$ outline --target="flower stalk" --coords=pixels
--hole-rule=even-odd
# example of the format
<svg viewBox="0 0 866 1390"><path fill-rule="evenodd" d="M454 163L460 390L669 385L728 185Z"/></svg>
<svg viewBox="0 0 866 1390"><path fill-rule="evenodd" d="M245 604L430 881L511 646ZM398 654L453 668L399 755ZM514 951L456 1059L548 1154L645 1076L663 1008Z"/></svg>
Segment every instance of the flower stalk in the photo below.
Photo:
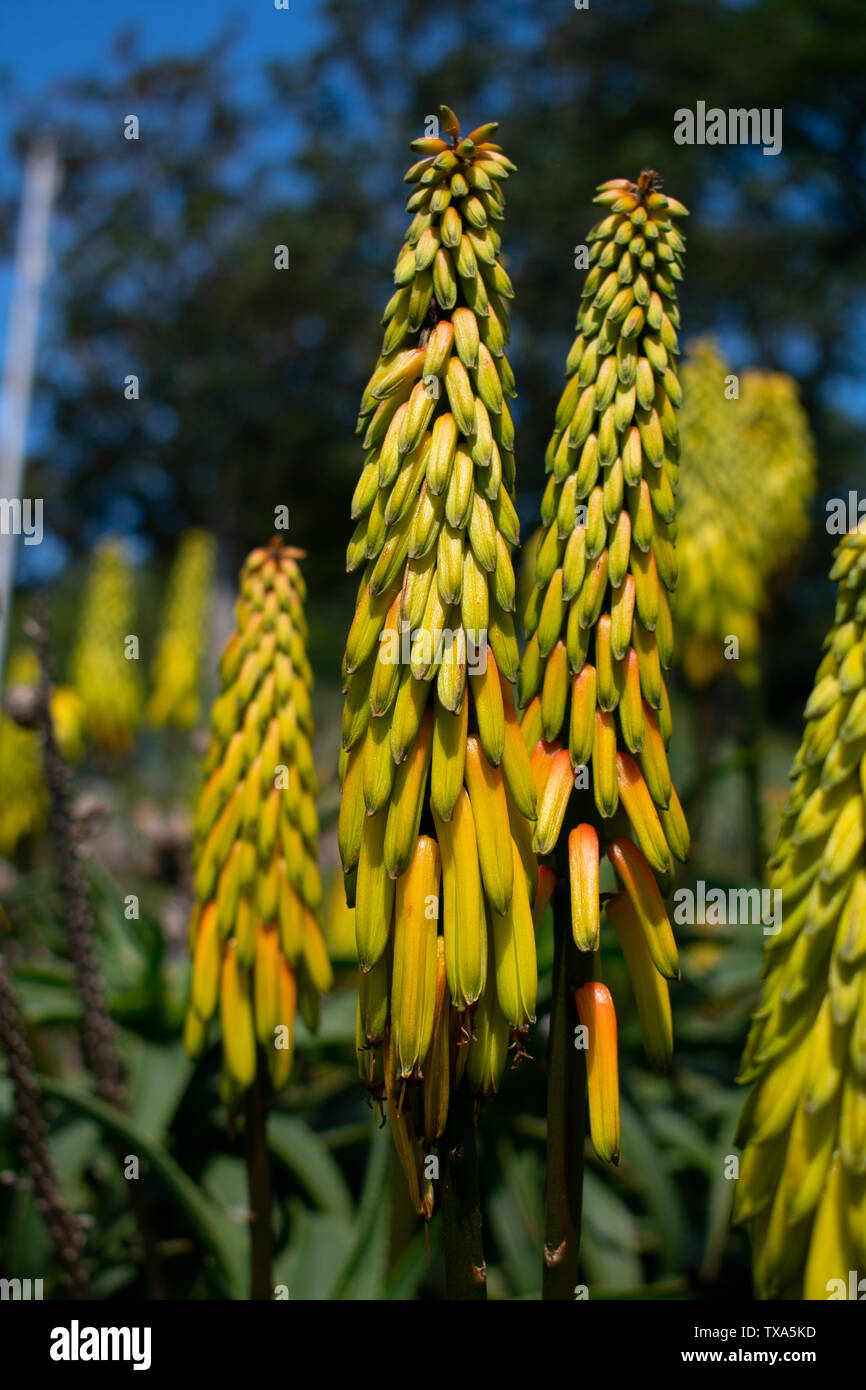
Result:
<svg viewBox="0 0 866 1390"><path fill-rule="evenodd" d="M59 1279L73 1298L87 1297L88 1276L83 1257L85 1241L83 1229L67 1207L60 1188L48 1145L41 1098L32 1060L4 958L0 955L0 1044L6 1056L14 1096L15 1118L22 1161L33 1182L36 1206L46 1225L59 1269ZM6 920L0 908L0 917Z"/></svg>
<svg viewBox="0 0 866 1390"><path fill-rule="evenodd" d="M366 456L351 508L357 526L348 547L347 568L361 576L343 667L345 689L339 841L361 970L357 1041L361 1075L377 1099L388 1100L391 1129L417 1213L429 1220L435 1198L425 1159L444 1145L452 1099L469 1086L480 1104L498 1089L511 1044L517 1058L535 1014L537 975L532 915L538 877L529 824L535 818L535 790L511 692L518 669L512 549L519 539L514 493L513 375L506 356L512 288L500 255L505 181L515 167L494 141L495 122L462 135L454 113L442 107L439 136L413 141L417 160L405 177L414 186L406 208L414 216L397 260L380 358L362 397L358 426ZM456 1146L469 1153L468 1134Z"/></svg>
<svg viewBox="0 0 866 1390"><path fill-rule="evenodd" d="M521 729L531 759L538 809L532 847L559 880L554 899L556 970L549 1048L548 1185L544 1297L572 1297L576 1281L581 1202L584 1059L591 1139L601 1161L618 1162L620 1142L616 1025L613 1001L600 976L600 933L606 918L622 943L635 987L645 1048L652 1063L666 1066L672 1045L667 981L679 977L677 954L663 898L672 884L674 860L688 853L688 832L668 767L671 715L664 674L674 656L670 596L677 580L675 500L678 478L677 282L681 279L684 241L677 224L687 210L659 190L657 176L647 171L635 182L619 179L602 184L595 200L608 214L589 234L590 267L545 464L549 478L542 502L542 528L527 553L521 584L521 611L529 639L520 672ZM616 894L601 890L604 856L620 887Z"/></svg>

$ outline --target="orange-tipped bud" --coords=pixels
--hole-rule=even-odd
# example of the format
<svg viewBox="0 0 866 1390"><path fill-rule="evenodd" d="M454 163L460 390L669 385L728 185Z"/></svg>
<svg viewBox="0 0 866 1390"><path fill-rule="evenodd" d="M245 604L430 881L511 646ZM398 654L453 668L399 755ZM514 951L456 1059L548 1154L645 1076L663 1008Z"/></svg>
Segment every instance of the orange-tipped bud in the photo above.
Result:
<svg viewBox="0 0 866 1390"><path fill-rule="evenodd" d="M567 749L560 748L551 759L547 778L539 798L539 807L533 846L536 852L543 855L551 852L557 843L574 781L574 777L570 755Z"/></svg>
<svg viewBox="0 0 866 1390"><path fill-rule="evenodd" d="M650 956L657 970L667 978L679 978L679 965L676 945L667 912L651 868L641 850L626 837L620 836L613 839L607 847L608 857L633 906L647 945Z"/></svg>
<svg viewBox="0 0 866 1390"><path fill-rule="evenodd" d="M586 1030L586 1054L590 1133L597 1154L602 1161L618 1163L620 1150L620 1116L616 1016L612 998L605 984L592 981L575 990L575 1000L581 1024Z"/></svg>
<svg viewBox="0 0 866 1390"><path fill-rule="evenodd" d="M570 832L568 841L569 869L571 893L572 925L575 943L580 951L594 951L598 945L599 929L599 840L595 828L589 824L581 824Z"/></svg>
<svg viewBox="0 0 866 1390"><path fill-rule="evenodd" d="M552 869L546 865L540 865L538 869L538 884L532 911L534 928L537 934L540 925L552 896L556 881L556 877Z"/></svg>
<svg viewBox="0 0 866 1390"><path fill-rule="evenodd" d="M673 872L673 861L656 808L640 770L634 759L627 754L616 753L616 778L621 800L638 840L639 844L651 866L659 873Z"/></svg>

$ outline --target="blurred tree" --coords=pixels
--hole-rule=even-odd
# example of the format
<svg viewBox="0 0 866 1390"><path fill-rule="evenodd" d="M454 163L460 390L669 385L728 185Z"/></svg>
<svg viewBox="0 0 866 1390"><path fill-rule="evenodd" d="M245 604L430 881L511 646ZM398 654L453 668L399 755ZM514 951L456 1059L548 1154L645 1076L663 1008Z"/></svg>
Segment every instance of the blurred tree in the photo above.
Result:
<svg viewBox="0 0 866 1390"><path fill-rule="evenodd" d="M514 358L517 377L518 473L525 523L534 517L547 426L559 388L578 287L573 248L583 240L593 186L613 169L626 176L652 165L692 210L683 321L689 335L712 328L740 362L785 369L797 378L822 456L822 496L854 486L861 468L864 288L864 65L866 37L857 0L704 0L615 0L583 10L519 0L444 0L433 9L382 0L374 14L349 0L329 0L322 8L324 38L313 53L269 65L264 95L239 88L232 33L194 57L145 63L131 37L118 41L102 71L51 96L21 124L29 132L51 111L67 170L61 205L63 248L55 287L55 328L43 383L53 414L35 470L62 538L79 548L95 526L129 524L165 547L185 524L202 524L217 532L231 564L272 529L275 503L291 507L291 541L310 548L310 592L341 574L350 494L361 460L351 434L366 363L375 349L389 250L405 215L385 189L427 116L445 99L472 119L496 111L521 171L509 189L510 266L516 289ZM673 113L700 100L710 106L782 109L783 153L769 158L753 146L676 146ZM831 546L822 529L808 565L820 584ZM139 114L140 139L123 138L126 113ZM124 399L124 377L140 377L140 400ZM273 267L277 245L289 247L290 270ZM781 604L778 627L789 626L795 609Z"/></svg>

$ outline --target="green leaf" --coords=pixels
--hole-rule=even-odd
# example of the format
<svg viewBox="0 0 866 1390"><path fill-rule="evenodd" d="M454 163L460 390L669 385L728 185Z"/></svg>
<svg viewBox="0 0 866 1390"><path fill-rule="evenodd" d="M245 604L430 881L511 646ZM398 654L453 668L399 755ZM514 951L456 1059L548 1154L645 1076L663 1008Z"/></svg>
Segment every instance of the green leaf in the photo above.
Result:
<svg viewBox="0 0 866 1390"><path fill-rule="evenodd" d="M639 1189L643 1203L660 1238L658 1255L662 1272L667 1273L681 1269L683 1263L687 1228L687 1222L678 1187L671 1177L644 1117L623 1099L621 1103L621 1116L623 1152L628 1155L629 1164L639 1176Z"/></svg>
<svg viewBox="0 0 866 1390"><path fill-rule="evenodd" d="M16 978L15 985L21 1014L29 1026L43 1026L57 1024L78 1024L81 1016L80 1004L72 986Z"/></svg>
<svg viewBox="0 0 866 1390"><path fill-rule="evenodd" d="M583 1270L583 1282L596 1283L613 1287L638 1285L643 1282L643 1271L640 1256L640 1233L637 1220L623 1200L590 1168L584 1170L584 1210L581 1243L581 1258Z"/></svg>
<svg viewBox="0 0 866 1390"><path fill-rule="evenodd" d="M245 1277L247 1243L203 1194L161 1144L154 1141L132 1120L97 1097L81 1090L65 1081L41 1075L38 1080L43 1093L63 1101L97 1121L105 1130L128 1145L130 1151L145 1159L185 1217L206 1252L212 1256L233 1298L244 1298L246 1294Z"/></svg>
<svg viewBox="0 0 866 1390"><path fill-rule="evenodd" d="M352 1243L352 1227L350 1222L331 1213L312 1212L298 1201L292 1201L291 1206L293 1219L291 1240L288 1248L276 1263L273 1282L287 1285L290 1299L309 1301L322 1301L331 1299L334 1286Z"/></svg>
<svg viewBox="0 0 866 1390"><path fill-rule="evenodd" d="M349 1221L353 1213L352 1195L339 1167L328 1148L311 1128L301 1120L285 1113L275 1112L269 1117L268 1144L271 1154L291 1171L319 1209Z"/></svg>
<svg viewBox="0 0 866 1390"><path fill-rule="evenodd" d="M652 1128L666 1146L678 1166L693 1166L710 1177L715 1174L715 1159L713 1145L700 1128L687 1114L667 1108L659 1107L653 1111L650 1117Z"/></svg>
<svg viewBox="0 0 866 1390"><path fill-rule="evenodd" d="M367 1300L379 1297L385 1279L390 1231L389 1177L396 1178L391 1162L393 1149L391 1137L385 1128L376 1126L371 1134L367 1164L357 1215L354 1240L332 1294L333 1299Z"/></svg>
<svg viewBox="0 0 866 1390"><path fill-rule="evenodd" d="M412 1239L397 1261L391 1274L384 1292L385 1299L393 1301L409 1301L415 1298L421 1284L430 1271L430 1265L435 1261L441 1242L442 1229L441 1223L433 1222L428 1226L426 1234L423 1229Z"/></svg>
<svg viewBox="0 0 866 1390"><path fill-rule="evenodd" d="M167 1045L160 1045L127 1033L125 1037L125 1051L129 1060L130 1082L130 1107L132 1119L155 1139L166 1133L194 1071L194 1064L188 1057L180 1041Z"/></svg>
<svg viewBox="0 0 866 1390"><path fill-rule="evenodd" d="M489 1201L489 1214L492 1228L513 1291L520 1295L539 1295L541 1276L541 1254L544 1239L542 1197L544 1189L544 1172L540 1154L529 1150L517 1153L510 1144L502 1143L498 1147L499 1169L502 1175L502 1184L496 1188Z"/></svg>

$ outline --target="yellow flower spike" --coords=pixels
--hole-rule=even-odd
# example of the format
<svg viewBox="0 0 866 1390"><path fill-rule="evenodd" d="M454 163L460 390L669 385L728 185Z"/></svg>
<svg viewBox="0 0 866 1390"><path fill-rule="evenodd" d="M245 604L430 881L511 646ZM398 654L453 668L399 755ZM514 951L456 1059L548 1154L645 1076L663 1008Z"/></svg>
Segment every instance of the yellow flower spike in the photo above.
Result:
<svg viewBox="0 0 866 1390"><path fill-rule="evenodd" d="M198 720L202 666L206 651L211 587L215 565L216 547L213 539L206 531L190 530L183 534L170 572L160 635L152 672L152 689L146 708L146 718L155 726L174 725L180 728L192 728Z"/></svg>
<svg viewBox="0 0 866 1390"><path fill-rule="evenodd" d="M616 1015L610 992L604 984L593 980L575 990L575 1000L580 1020L587 1033L586 1046L587 1085L590 1133L598 1157L604 1162L618 1163L621 1144Z"/></svg>
<svg viewBox="0 0 866 1390"><path fill-rule="evenodd" d="M520 542L515 489L514 428L508 401L516 392L506 352L512 287L501 262L502 185L515 166L485 138L492 126L460 141L454 114L444 113L441 127L447 138L414 142L418 158L408 173L410 224L395 267L395 289L385 313L381 352L362 396L358 427L366 457L351 504L355 529L347 550L348 569L359 572L356 606L344 657L343 748L364 753L341 760L343 796L338 838L349 892L354 894L358 958L368 970L383 956L390 934L400 941L413 853L429 806L441 855L442 902L439 920L447 983L455 1014L479 1006L494 984L487 970L487 912L507 913L516 887L512 833L517 841L523 888L536 887L527 827L536 811L530 760L508 686L518 680L519 652L513 614L518 603L511 549ZM395 988L390 1000L389 1031L399 1045L399 1068L416 1072L424 1063L397 1012L402 996ZM411 1183L411 1143L401 1119L395 1137ZM457 1048L452 1083L466 1064L466 1045ZM385 670L385 646L394 648L395 670Z"/></svg>
<svg viewBox="0 0 866 1390"><path fill-rule="evenodd" d="M135 608L133 579L124 547L120 541L105 541L95 552L83 597L76 644L71 656L72 685L83 704L86 740L91 747L114 757L124 756L130 751L141 713L142 694L137 661L126 659L125 646L127 635L135 632Z"/></svg>
<svg viewBox="0 0 866 1390"><path fill-rule="evenodd" d="M304 647L303 582L297 562L301 553L277 540L251 553L241 569L236 631L228 642L220 667L221 692L213 707L210 744L194 824L195 931L189 932L193 961L191 1001L184 1041L192 1055L199 1055L204 1045L203 1027L216 1011L218 993L227 1092L234 1096L251 1085L256 1073L256 1045L262 1046L273 1086L284 1086L291 1072L295 1012L299 998L306 1018L314 1024L319 992L327 992L334 982L318 917L321 889L316 860L315 778L310 750L313 728L306 693L312 678ZM272 715L279 684L283 684L286 719ZM283 661L291 667L291 680L275 675Z"/></svg>
<svg viewBox="0 0 866 1390"><path fill-rule="evenodd" d="M0 784L5 790L0 806L0 854L11 855L19 841L26 836L41 832L48 822L49 798L45 783L39 737L35 730L22 727L3 711L0 715ZM78 761L85 752L85 707L77 693L69 687L61 686L54 689L51 700L52 723L60 751L67 761ZM40 680L39 664L35 652L29 649L12 651L7 670L7 688L18 686L37 687Z"/></svg>
<svg viewBox="0 0 866 1390"><path fill-rule="evenodd" d="M682 466L677 501L679 524L678 561L679 575L675 608L678 646L686 678L695 686L704 686L729 667L742 684L753 684L758 674L759 619L768 602L768 580L790 560L805 538L809 505L815 486L815 453L794 380L782 374L753 371L741 372L739 396L733 399L726 388L732 370L709 341L694 342L682 369L684 405L681 414ZM738 638L737 660L725 660L730 637ZM741 502L746 488L752 503L745 515Z"/></svg>
<svg viewBox="0 0 866 1390"><path fill-rule="evenodd" d="M791 789L770 867L769 890L782 893L783 918L766 938L763 994L744 1051L740 1077L752 1085L736 1138L744 1147L734 1219L750 1224L755 1288L759 1297L847 1298L849 1271L862 1265L866 1243L866 1204L862 1201L866 1171L866 1011L863 967L866 962L866 941L862 929L866 896L866 847L861 833L865 795L860 771L861 755L850 756L849 742L856 745L866 666L849 653L866 649L866 526L862 525L839 542L831 576L839 585L834 622L806 709L803 740L794 765Z"/></svg>

